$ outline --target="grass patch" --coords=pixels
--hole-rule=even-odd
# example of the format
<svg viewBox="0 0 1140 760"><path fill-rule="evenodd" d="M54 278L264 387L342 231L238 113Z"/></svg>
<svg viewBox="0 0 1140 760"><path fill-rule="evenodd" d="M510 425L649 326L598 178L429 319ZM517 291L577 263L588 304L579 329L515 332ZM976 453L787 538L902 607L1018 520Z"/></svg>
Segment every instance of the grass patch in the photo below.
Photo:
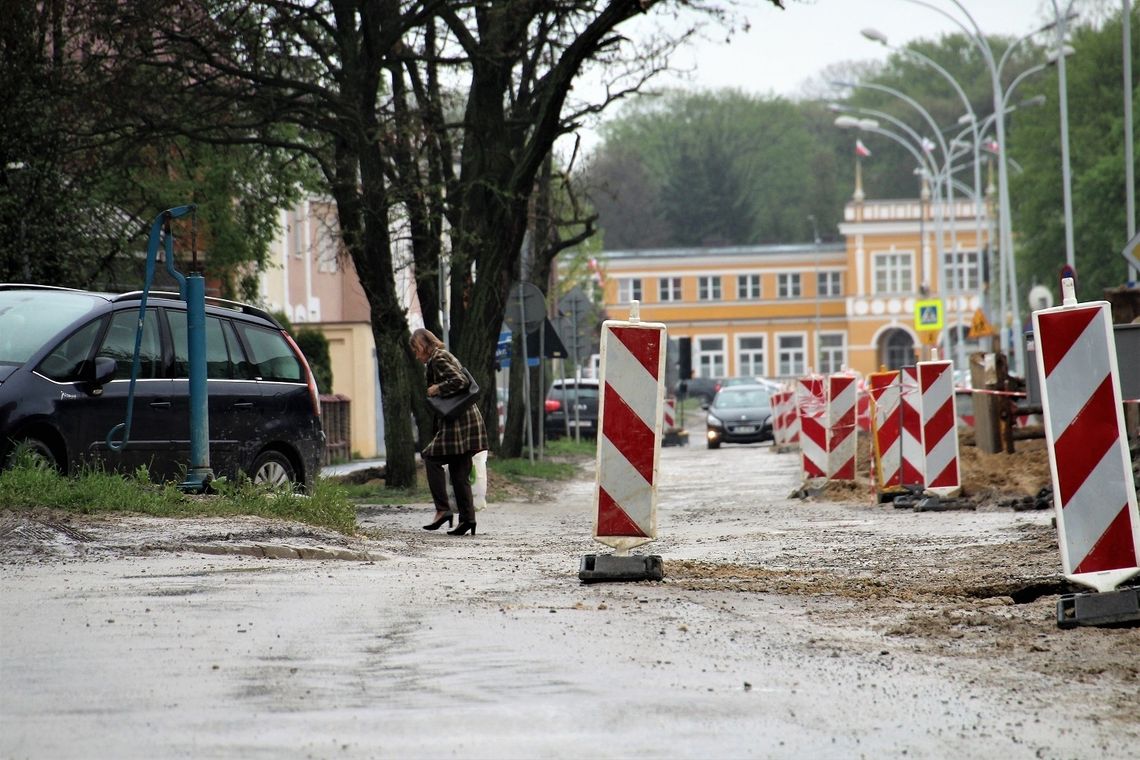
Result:
<svg viewBox="0 0 1140 760"><path fill-rule="evenodd" d="M9 509L55 508L85 514L105 512L132 512L162 517L255 516L296 521L349 533L355 532L355 508L339 484L319 478L312 494L307 496L256 486L247 479L232 483L223 479L214 482L215 493L207 495L190 495L182 493L173 483L157 484L151 482L144 467L129 477L98 470L87 470L74 477L66 477L49 468L30 460L18 460L12 468L0 472L0 504Z"/></svg>

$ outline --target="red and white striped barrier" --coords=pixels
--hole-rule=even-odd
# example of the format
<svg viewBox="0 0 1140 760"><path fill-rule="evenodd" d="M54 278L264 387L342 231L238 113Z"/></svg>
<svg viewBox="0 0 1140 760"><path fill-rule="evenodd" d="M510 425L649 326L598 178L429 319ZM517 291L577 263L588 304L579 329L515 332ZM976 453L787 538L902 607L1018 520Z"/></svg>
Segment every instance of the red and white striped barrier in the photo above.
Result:
<svg viewBox="0 0 1140 760"><path fill-rule="evenodd" d="M922 422L921 395L916 366L903 366L900 371L900 403L899 407L900 425L901 485L925 486L924 467L925 460L922 439Z"/></svg>
<svg viewBox="0 0 1140 760"><path fill-rule="evenodd" d="M785 446L790 447L798 447L800 443L801 429L796 401L796 394L795 390L786 390L784 395L783 412L785 435Z"/></svg>
<svg viewBox="0 0 1140 760"><path fill-rule="evenodd" d="M937 360L918 362L917 367L919 385L921 389L922 432L924 485L926 489L939 495L948 497L957 496L961 491L958 438L953 381L953 365L951 361Z"/></svg>
<svg viewBox="0 0 1140 760"><path fill-rule="evenodd" d="M785 431L784 422L782 412L783 391L775 391L770 396L770 403L772 410L772 414L771 419L773 431L773 447L778 448L784 445Z"/></svg>
<svg viewBox="0 0 1140 760"><path fill-rule="evenodd" d="M778 452L798 444L798 423L795 410L794 395L792 391L782 390L771 394L772 417L774 446Z"/></svg>
<svg viewBox="0 0 1140 760"><path fill-rule="evenodd" d="M1140 572L1140 520L1123 415L1115 342L1108 303L1101 301L1077 304L1072 279L1063 280L1063 306L1033 312L1032 316L1037 350L1038 377L1042 379L1042 402L1053 486L1057 526L1064 574L1071 580L1105 593Z"/></svg>
<svg viewBox="0 0 1140 760"><path fill-rule="evenodd" d="M813 375L797 379L796 384L796 409L798 414L802 472L804 479L827 477L827 454L826 403L824 381L822 376Z"/></svg>
<svg viewBox="0 0 1140 760"><path fill-rule="evenodd" d="M826 423L827 427L827 477L831 480L840 480L853 481L855 477L855 468L857 433L856 423L857 377L850 374L836 374L826 377L827 399Z"/></svg>
<svg viewBox="0 0 1140 760"><path fill-rule="evenodd" d="M663 419L663 428L666 430L672 430L676 428L676 401L674 397L670 396L664 400Z"/></svg>
<svg viewBox="0 0 1140 760"><path fill-rule="evenodd" d="M595 496L596 519L594 539L622 551L656 539L657 474L662 438L666 329L664 324L640 322L634 305L629 321L608 320L603 323L601 334L600 369L603 390L599 405L600 425L597 440L597 470Z"/></svg>
<svg viewBox="0 0 1140 760"><path fill-rule="evenodd" d="M873 474L878 493L902 491L900 404L900 371L893 370L873 373L868 376L872 410Z"/></svg>

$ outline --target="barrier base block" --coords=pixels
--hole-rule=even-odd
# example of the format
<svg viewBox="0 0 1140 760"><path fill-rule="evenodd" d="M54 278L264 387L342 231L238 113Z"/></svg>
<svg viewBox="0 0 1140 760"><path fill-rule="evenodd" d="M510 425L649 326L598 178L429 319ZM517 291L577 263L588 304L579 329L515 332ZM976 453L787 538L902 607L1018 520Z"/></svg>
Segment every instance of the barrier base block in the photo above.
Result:
<svg viewBox="0 0 1140 760"><path fill-rule="evenodd" d="M1081 626L1140 626L1140 588L1128 588L1107 592L1095 592L1063 595L1057 602L1057 624L1059 628L1069 629Z"/></svg>
<svg viewBox="0 0 1140 760"><path fill-rule="evenodd" d="M976 505L966 500L957 498L944 498L934 494L927 494L913 504L913 512L967 510L971 511L976 510Z"/></svg>
<svg viewBox="0 0 1140 760"><path fill-rule="evenodd" d="M689 433L685 430L669 430L664 432L662 439L662 446L681 446L688 445L689 441Z"/></svg>
<svg viewBox="0 0 1140 760"><path fill-rule="evenodd" d="M658 555L639 555L589 554L582 556L578 576L580 580L586 583L639 581L648 580L661 581L664 575L662 558Z"/></svg>
<svg viewBox="0 0 1140 760"><path fill-rule="evenodd" d="M799 445L784 444L778 446L774 445L770 448L774 453L781 454L790 453L799 451Z"/></svg>

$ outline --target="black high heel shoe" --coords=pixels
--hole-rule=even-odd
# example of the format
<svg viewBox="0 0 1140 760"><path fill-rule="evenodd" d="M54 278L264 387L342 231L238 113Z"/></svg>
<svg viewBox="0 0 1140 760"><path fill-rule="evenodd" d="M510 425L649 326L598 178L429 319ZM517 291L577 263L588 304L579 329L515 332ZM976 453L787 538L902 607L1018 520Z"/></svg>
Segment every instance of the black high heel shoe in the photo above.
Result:
<svg viewBox="0 0 1140 760"><path fill-rule="evenodd" d="M474 536L476 532L476 523L472 522L460 521L457 527L453 530L447 531L448 535L461 536L469 532Z"/></svg>
<svg viewBox="0 0 1140 760"><path fill-rule="evenodd" d="M439 518L439 519L429 524L423 526L423 529L433 531L439 529L445 521L450 528L453 523L453 514L448 514L447 516Z"/></svg>

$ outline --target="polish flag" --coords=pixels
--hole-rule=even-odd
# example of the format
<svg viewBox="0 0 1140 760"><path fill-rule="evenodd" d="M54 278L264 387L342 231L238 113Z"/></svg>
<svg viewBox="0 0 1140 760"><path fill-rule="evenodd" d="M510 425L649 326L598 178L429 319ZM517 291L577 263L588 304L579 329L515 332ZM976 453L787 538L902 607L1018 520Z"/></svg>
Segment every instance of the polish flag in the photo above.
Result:
<svg viewBox="0 0 1140 760"><path fill-rule="evenodd" d="M996 154L1000 152L1000 148L999 143L995 140L991 140L983 143L983 148L988 152Z"/></svg>
<svg viewBox="0 0 1140 760"><path fill-rule="evenodd" d="M928 153L932 152L936 146L933 141L926 137L922 137L921 141L921 145L923 150Z"/></svg>
<svg viewBox="0 0 1140 760"><path fill-rule="evenodd" d="M858 157L868 157L871 155L871 151L863 144L861 140L857 139L855 145L855 152Z"/></svg>

